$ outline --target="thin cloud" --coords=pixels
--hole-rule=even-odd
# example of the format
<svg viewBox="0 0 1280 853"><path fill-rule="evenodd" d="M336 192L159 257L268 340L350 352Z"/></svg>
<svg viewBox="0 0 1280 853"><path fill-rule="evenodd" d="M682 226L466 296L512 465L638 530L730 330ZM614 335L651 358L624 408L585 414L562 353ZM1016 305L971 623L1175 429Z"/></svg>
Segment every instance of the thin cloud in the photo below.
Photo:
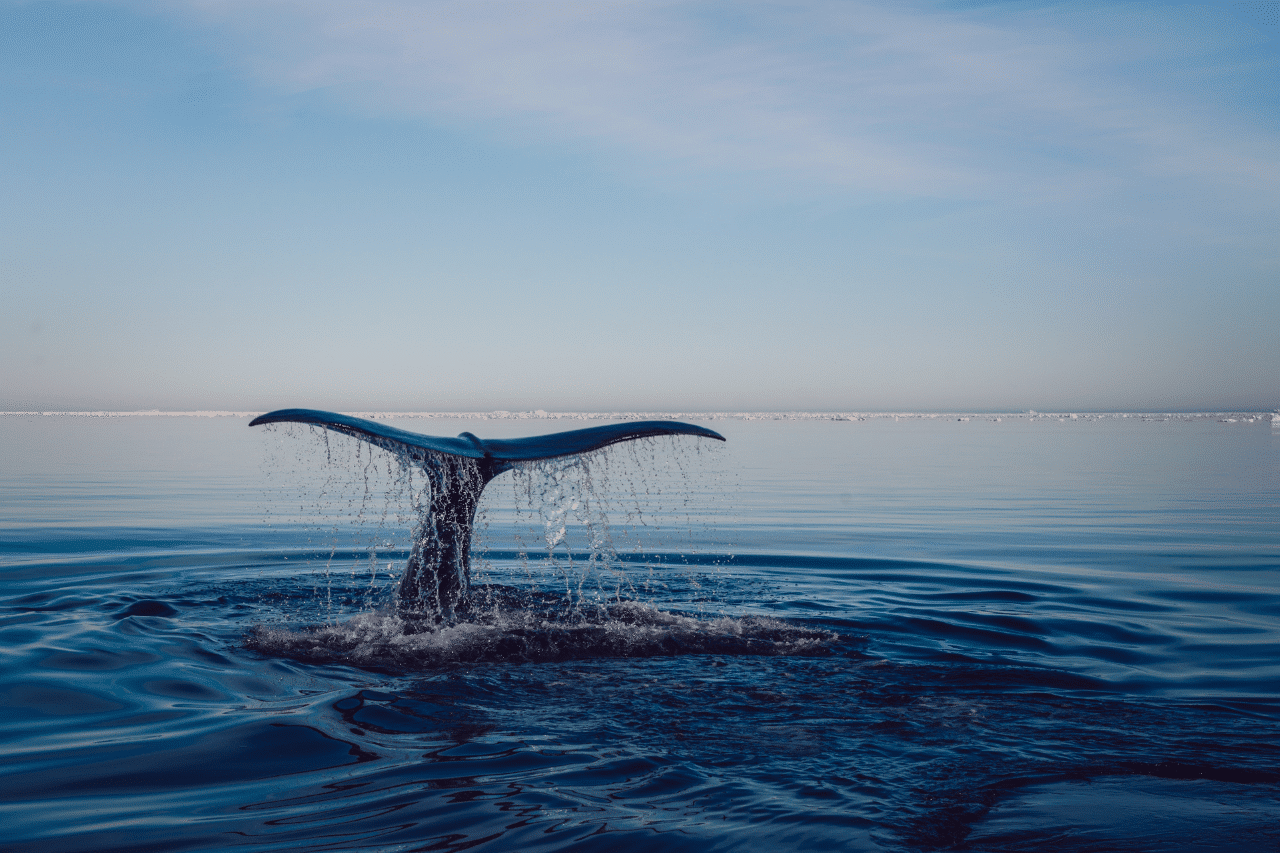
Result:
<svg viewBox="0 0 1280 853"><path fill-rule="evenodd" d="M297 91L326 88L361 109L475 124L529 140L588 141L604 150L709 169L777 175L811 184L917 196L1063 196L1109 184L1170 178L1235 186L1261 204L1280 183L1280 148L1271 134L1170 93L1136 85L1115 68L1135 35L1131 28L1113 37L1072 34L1047 13L996 16L860 3L749 4L442 2L256 0L250 4L192 0L185 7L200 22L235 34L239 59L268 85Z"/></svg>

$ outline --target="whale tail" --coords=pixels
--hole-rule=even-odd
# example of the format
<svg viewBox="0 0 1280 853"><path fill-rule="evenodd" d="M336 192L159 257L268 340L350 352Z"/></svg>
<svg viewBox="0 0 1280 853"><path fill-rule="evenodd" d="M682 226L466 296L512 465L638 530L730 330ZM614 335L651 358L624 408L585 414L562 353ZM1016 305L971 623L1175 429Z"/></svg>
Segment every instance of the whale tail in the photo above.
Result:
<svg viewBox="0 0 1280 853"><path fill-rule="evenodd" d="M362 418L309 409L280 409L252 419L250 426L284 422L316 425L360 439L414 462L425 472L430 484L430 502L422 508L406 569L399 587L399 609L408 616L449 619L465 604L469 590L469 562L472 527L483 489L493 478L520 463L583 454L621 442L664 435L693 435L725 441L724 437L709 428L673 421L642 421L619 423L526 438L484 440L466 431L455 438L421 435Z"/></svg>

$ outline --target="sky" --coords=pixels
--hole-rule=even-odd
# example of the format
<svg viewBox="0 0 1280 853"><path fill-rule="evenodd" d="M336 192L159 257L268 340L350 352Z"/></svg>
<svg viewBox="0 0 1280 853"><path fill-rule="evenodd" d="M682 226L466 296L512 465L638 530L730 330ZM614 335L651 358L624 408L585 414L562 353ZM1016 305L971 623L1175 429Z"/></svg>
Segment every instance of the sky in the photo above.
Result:
<svg viewBox="0 0 1280 853"><path fill-rule="evenodd" d="M1280 2L623 2L312 0L0 3L0 410L264 410L294 406L345 411L1008 411L1267 410L1280 406Z"/></svg>

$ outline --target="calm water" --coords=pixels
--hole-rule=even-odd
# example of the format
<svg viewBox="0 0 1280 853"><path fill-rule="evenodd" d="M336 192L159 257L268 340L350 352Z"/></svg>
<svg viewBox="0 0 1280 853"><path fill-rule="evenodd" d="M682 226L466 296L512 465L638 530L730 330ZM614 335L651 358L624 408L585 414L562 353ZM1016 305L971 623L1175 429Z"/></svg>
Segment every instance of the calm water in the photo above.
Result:
<svg viewBox="0 0 1280 853"><path fill-rule="evenodd" d="M475 572L484 605L468 623L410 634L387 607L406 552L414 483L386 455L339 436L246 428L247 418L0 416L0 697L0 817L6 850L1039 850L1280 850L1280 431L1261 419L1037 418L707 422L728 444L686 439L638 443L574 464L506 473L488 489ZM419 419L394 422L411 431L500 437L575 428L581 423Z"/></svg>

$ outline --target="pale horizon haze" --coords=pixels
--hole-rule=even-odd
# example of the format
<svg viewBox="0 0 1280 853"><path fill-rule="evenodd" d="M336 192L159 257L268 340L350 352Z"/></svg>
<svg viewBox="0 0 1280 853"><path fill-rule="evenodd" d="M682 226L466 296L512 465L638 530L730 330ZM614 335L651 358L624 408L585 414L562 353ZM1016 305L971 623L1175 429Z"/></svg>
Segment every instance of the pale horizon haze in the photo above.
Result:
<svg viewBox="0 0 1280 853"><path fill-rule="evenodd" d="M1280 2L395 2L391 0L0 2L0 411L161 410L638 411L1263 411L1280 407Z"/></svg>

